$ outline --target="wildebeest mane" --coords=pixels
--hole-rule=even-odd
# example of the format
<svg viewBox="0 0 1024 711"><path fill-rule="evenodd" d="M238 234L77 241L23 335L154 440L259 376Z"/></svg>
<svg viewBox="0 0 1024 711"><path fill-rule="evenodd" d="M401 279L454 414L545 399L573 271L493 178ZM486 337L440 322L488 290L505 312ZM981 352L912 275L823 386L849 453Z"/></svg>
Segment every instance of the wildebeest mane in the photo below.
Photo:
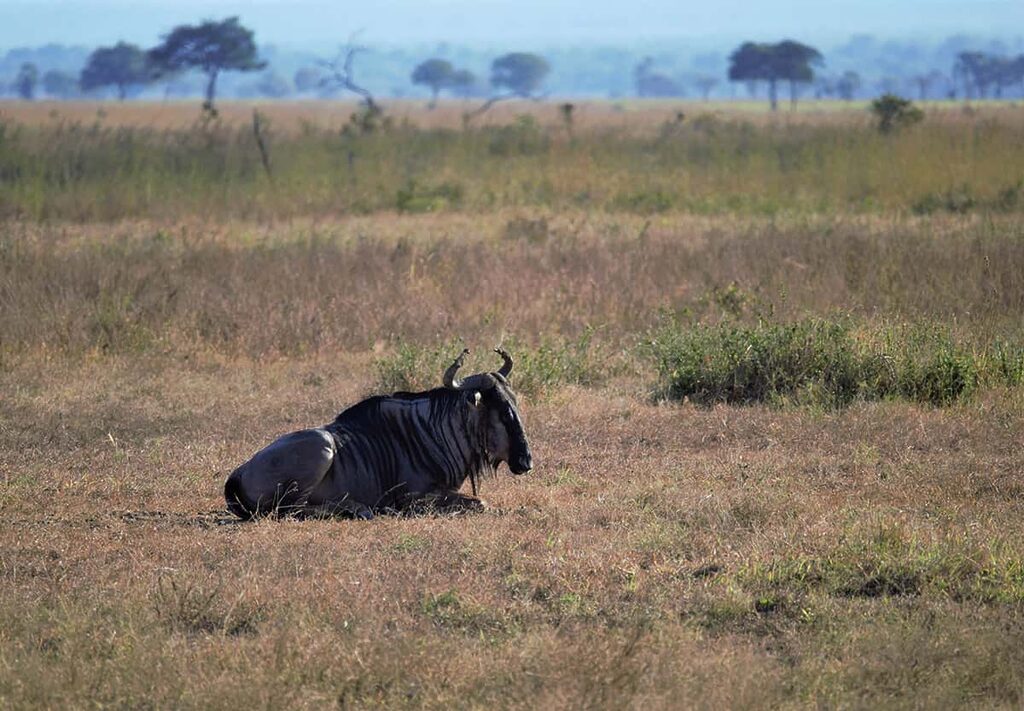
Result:
<svg viewBox="0 0 1024 711"><path fill-rule="evenodd" d="M389 395L374 395L352 405L338 413L333 422L341 425L347 421L370 419L377 414L382 403L393 400L402 401L412 401L424 399L436 400L441 399L453 400L458 397L458 393L445 388L441 387L426 391L418 392L397 391Z"/></svg>

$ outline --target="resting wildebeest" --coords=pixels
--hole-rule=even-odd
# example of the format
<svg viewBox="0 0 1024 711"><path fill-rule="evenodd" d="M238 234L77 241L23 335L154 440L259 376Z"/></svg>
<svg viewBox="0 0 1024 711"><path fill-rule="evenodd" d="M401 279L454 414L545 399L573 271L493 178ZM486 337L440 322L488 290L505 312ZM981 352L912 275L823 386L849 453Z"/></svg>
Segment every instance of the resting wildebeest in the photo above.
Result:
<svg viewBox="0 0 1024 711"><path fill-rule="evenodd" d="M444 387L420 393L397 392L390 396L373 396L341 412L331 424L286 434L258 452L229 476L224 487L228 510L244 519L268 514L293 515L348 515L370 519L376 510L399 510L426 505L439 510L482 509L484 504L475 497L477 477L494 471L504 461L514 474L524 474L532 468L532 458L515 397L507 380L513 365L510 355L500 348L495 350L505 361L497 372L475 374L460 381L455 376L469 350L464 350L442 376ZM457 493L467 477L471 481L474 497Z"/></svg>

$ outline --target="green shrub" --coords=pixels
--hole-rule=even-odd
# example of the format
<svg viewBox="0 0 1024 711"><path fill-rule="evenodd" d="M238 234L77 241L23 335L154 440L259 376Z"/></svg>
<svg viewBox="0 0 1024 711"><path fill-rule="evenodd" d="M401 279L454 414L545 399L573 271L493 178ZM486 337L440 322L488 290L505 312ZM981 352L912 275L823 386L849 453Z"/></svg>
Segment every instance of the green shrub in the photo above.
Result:
<svg viewBox="0 0 1024 711"><path fill-rule="evenodd" d="M698 403L748 403L806 396L835 405L847 404L857 393L859 372L856 346L846 324L814 319L791 324L748 327L729 323L683 329L671 324L662 327L649 344L659 372L659 395L673 399L687 398Z"/></svg>
<svg viewBox="0 0 1024 711"><path fill-rule="evenodd" d="M957 345L943 328L892 328L876 335L859 333L845 320L808 319L784 324L762 322L753 327L732 322L686 327L671 321L662 324L648 344L659 375L657 394L662 397L706 404L719 403L792 402L837 408L857 400L900 398L937 406L948 405L972 393L986 375L991 382L1016 383L1024 369L1024 354L1004 344L992 350L991 355L974 353Z"/></svg>
<svg viewBox="0 0 1024 711"><path fill-rule="evenodd" d="M870 109L878 121L877 127L880 132L887 133L916 124L923 120L924 114L919 108L915 107L911 101L892 94L886 94L872 101Z"/></svg>
<svg viewBox="0 0 1024 711"><path fill-rule="evenodd" d="M464 191L462 186L454 182L445 182L432 186L417 185L414 181L410 181L407 185L396 192L396 209L400 212L419 213L440 211L459 207L463 201Z"/></svg>

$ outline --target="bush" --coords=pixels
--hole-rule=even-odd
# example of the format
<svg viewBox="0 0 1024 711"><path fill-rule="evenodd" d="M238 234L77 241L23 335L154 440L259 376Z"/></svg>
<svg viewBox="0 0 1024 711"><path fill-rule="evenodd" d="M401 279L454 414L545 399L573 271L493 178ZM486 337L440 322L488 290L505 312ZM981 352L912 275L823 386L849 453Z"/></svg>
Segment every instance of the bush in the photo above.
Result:
<svg viewBox="0 0 1024 711"><path fill-rule="evenodd" d="M940 328L894 328L872 337L856 333L846 320L807 319L793 323L744 326L729 322L684 328L674 323L663 324L648 344L659 374L657 393L661 397L707 404L717 403L794 402L835 408L847 405L853 401L898 398L939 406L950 404L972 393L986 374L992 382L1010 383L1021 374L1022 353L1003 344L990 355L973 353L955 344L949 334Z"/></svg>
<svg viewBox="0 0 1024 711"><path fill-rule="evenodd" d="M398 190L396 196L396 209L400 212L420 213L429 212L435 212L460 207L464 194L463 187L457 183L451 182L444 182L434 186L425 186L416 184L414 180L409 182L405 187Z"/></svg>
<svg viewBox="0 0 1024 711"><path fill-rule="evenodd" d="M919 108L915 107L911 101L892 94L886 94L872 101L870 109L878 121L877 127L880 132L887 133L916 124L923 120L924 114Z"/></svg>
<svg viewBox="0 0 1024 711"><path fill-rule="evenodd" d="M650 344L657 363L659 375L659 395L673 399L688 399L701 403L746 403L768 401L805 395L836 405L848 403L857 393L858 359L854 342L845 324L816 320L806 320L795 324L746 327L725 323L714 326L701 325L685 330L669 325L662 327Z"/></svg>

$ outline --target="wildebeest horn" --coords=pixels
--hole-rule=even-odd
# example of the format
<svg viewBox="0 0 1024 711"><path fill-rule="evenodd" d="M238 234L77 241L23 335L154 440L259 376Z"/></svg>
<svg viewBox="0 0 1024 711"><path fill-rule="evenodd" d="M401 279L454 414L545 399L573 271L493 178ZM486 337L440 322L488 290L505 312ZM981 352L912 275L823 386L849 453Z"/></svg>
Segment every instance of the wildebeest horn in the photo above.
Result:
<svg viewBox="0 0 1024 711"><path fill-rule="evenodd" d="M461 389L461 385L460 381L456 380L455 375L464 362L465 358L469 353L469 348L464 348L462 352L446 370L443 376L443 383L446 388L455 389Z"/></svg>
<svg viewBox="0 0 1024 711"><path fill-rule="evenodd" d="M504 362L501 368L499 369L498 374L505 378L509 376L513 367L513 361L510 355L506 350L499 346L494 349L494 352L501 356Z"/></svg>
<svg viewBox="0 0 1024 711"><path fill-rule="evenodd" d="M460 380L456 379L455 375L464 362L465 356L469 353L469 349L464 349L462 353L458 356L449 368L445 372L443 378L443 383L446 388L460 390L488 390L494 387L496 383L495 378L489 373L484 373L472 375Z"/></svg>

